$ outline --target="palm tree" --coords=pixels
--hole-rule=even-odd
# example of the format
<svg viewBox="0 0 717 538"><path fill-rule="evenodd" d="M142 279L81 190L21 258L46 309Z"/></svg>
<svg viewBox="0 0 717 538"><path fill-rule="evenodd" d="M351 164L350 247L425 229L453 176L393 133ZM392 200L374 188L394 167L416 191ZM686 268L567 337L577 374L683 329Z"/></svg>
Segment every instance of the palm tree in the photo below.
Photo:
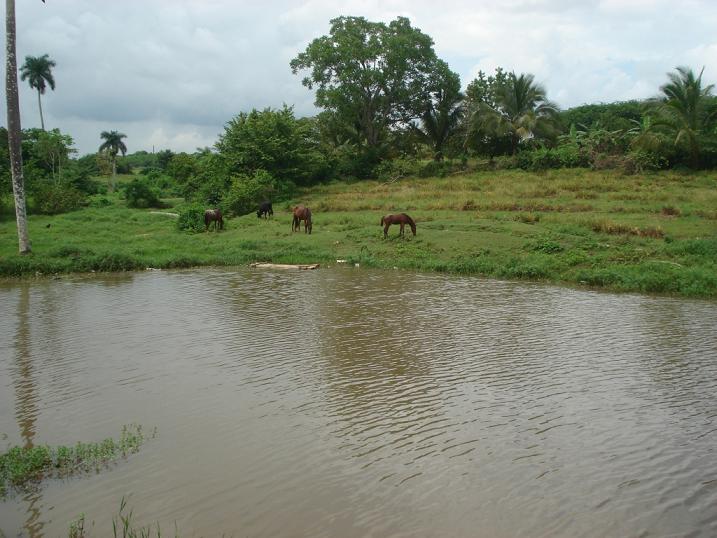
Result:
<svg viewBox="0 0 717 538"><path fill-rule="evenodd" d="M21 145L21 130L17 74L16 41L15 6L14 0L6 0L6 97L9 153L11 169L20 255L32 252L28 234L25 195L24 191L23 168Z"/></svg>
<svg viewBox="0 0 717 538"><path fill-rule="evenodd" d="M646 113L640 121L633 119L629 120L635 125L630 129L626 131L627 136L630 137L630 146L635 149L640 149L657 153L663 145L665 137L654 128L655 123L650 115Z"/></svg>
<svg viewBox="0 0 717 538"><path fill-rule="evenodd" d="M518 76L513 72L508 75L507 82L498 89L496 97L496 105L495 109L486 104L480 104L474 115L481 125L483 129L496 136L509 136L511 143L512 154L516 153L520 142L534 138L550 138L557 134L557 106L547 99L545 89L534 81L533 74L522 74Z"/></svg>
<svg viewBox="0 0 717 538"><path fill-rule="evenodd" d="M419 136L425 142L432 146L434 153L434 160L439 161L443 159L443 146L454 133L463 115L463 95L460 91L460 80L458 75L450 71L445 63L439 71L424 112L421 117L421 127L415 129Z"/></svg>
<svg viewBox="0 0 717 538"><path fill-rule="evenodd" d="M44 130L44 122L41 101L41 97L45 92L47 85L54 91L55 87L55 83L51 69L56 66L55 62L49 58L48 53L39 57L26 56L25 62L21 68L21 78L23 81L27 79L31 88L37 89L38 93L38 101L42 130Z"/></svg>
<svg viewBox="0 0 717 538"><path fill-rule="evenodd" d="M665 127L674 134L674 145L685 144L689 153L691 166L697 167L699 163L700 147L700 137L709 127L715 115L707 112L707 103L715 85L702 86L702 76L704 67L697 78L691 69L683 66L676 68L677 73L668 73L669 82L659 88L665 96L657 102L660 117L656 123Z"/></svg>
<svg viewBox="0 0 717 538"><path fill-rule="evenodd" d="M112 168L111 189L113 191L115 187L116 171L116 158L118 153L121 152L124 156L127 150L126 146L122 140L127 135L114 131L103 131L101 134L101 138L105 140L99 148L99 152L106 151L110 158Z"/></svg>

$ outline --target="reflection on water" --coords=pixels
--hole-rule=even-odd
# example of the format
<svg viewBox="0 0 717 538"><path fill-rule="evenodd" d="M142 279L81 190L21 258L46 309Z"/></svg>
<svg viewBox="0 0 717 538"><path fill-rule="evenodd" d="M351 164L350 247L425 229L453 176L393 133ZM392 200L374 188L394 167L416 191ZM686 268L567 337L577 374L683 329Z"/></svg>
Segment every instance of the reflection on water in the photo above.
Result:
<svg viewBox="0 0 717 538"><path fill-rule="evenodd" d="M35 424L38 413L38 396L34 376L31 347L30 318L30 291L28 285L21 285L19 289L16 320L17 324L14 343L15 360L10 369L10 373L15 390L15 417L24 447L31 449L34 445L33 441L36 432ZM25 507L26 518L23 527L24 532L31 537L42 536L43 523L41 519L42 501L42 496L39 488L23 494L21 498Z"/></svg>
<svg viewBox="0 0 717 538"><path fill-rule="evenodd" d="M34 497L18 496L0 504L0 529L9 535L52 536L66 534L68 523L82 512L105 531L125 495L141 524L159 521L166 530L176 525L182 535L368 536L614 536L671 535L710 536L717 534L717 404L713 396L717 387L717 303L611 294L447 276L345 269L295 273L245 270L179 271L0 286L0 298L6 307L0 317L0 358L0 430L13 444L66 444L118 435L122 424L136 422L157 427L160 435L128 460L95 475L49 483Z"/></svg>

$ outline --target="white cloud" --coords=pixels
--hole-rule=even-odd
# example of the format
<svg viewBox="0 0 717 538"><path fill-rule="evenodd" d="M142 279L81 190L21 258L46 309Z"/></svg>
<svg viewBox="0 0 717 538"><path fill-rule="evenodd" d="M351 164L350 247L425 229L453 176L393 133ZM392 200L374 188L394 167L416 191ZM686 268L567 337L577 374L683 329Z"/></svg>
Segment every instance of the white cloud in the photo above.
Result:
<svg viewBox="0 0 717 538"><path fill-rule="evenodd" d="M598 2L575 2L571 0L447 0L438 4L428 0L318 0L265 2L220 0L128 0L124 2L98 2L94 0L54 0L45 4L35 1L18 3L18 56L48 54L58 63L54 73L58 88L42 97L47 124L73 135L82 153L96 150L101 130L116 129L127 134L130 151L165 146L178 151L214 144L225 123L240 111L292 103L298 115L314 114L313 94L301 85L301 77L292 74L288 62L313 39L328 32L330 19L342 15L357 15L388 22L399 15L408 16L415 25L434 39L436 50L467 84L480 69L491 73L496 66L534 74L560 106L655 96L667 73L678 65L705 68L705 83L717 79L717 46L712 33L717 21L717 5L707 0L676 3L666 0L602 0ZM39 125L36 96L25 84L21 84L22 120L25 127Z"/></svg>

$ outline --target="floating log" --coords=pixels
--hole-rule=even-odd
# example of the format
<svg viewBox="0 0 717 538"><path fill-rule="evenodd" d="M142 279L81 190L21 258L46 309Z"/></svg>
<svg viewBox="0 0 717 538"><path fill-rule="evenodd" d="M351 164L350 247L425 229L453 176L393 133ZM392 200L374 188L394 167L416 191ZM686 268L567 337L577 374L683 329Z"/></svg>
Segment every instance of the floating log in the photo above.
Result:
<svg viewBox="0 0 717 538"><path fill-rule="evenodd" d="M311 270L319 268L320 264L300 264L296 265L290 264L259 263L258 263L251 263L249 267L256 268L286 269Z"/></svg>

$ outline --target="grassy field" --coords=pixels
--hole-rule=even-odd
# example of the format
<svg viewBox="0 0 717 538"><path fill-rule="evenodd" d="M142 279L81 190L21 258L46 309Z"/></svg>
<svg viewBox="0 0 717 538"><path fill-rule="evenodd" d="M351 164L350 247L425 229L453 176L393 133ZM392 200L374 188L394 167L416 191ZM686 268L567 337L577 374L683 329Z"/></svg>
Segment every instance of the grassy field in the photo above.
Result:
<svg viewBox="0 0 717 538"><path fill-rule="evenodd" d="M301 192L292 202L274 204L275 218L265 222L252 214L228 220L224 232L189 234L176 230L176 219L158 211L126 209L120 199L109 197L113 204L55 216L32 216L29 223L33 254L19 257L14 220L0 221L0 275L7 277L80 271L109 271L213 265L240 265L255 261L334 264L338 258L368 266L483 275L507 279L529 279L611 289L706 297L717 297L717 173L668 173L629 176L580 169L550 171L540 174L517 171L481 172L438 179L405 179L390 183L370 181L321 185ZM389 212L408 212L417 222L418 234L400 239L394 225L384 241L379 218ZM310 206L314 215L313 235L291 232L290 205L300 202Z"/></svg>

